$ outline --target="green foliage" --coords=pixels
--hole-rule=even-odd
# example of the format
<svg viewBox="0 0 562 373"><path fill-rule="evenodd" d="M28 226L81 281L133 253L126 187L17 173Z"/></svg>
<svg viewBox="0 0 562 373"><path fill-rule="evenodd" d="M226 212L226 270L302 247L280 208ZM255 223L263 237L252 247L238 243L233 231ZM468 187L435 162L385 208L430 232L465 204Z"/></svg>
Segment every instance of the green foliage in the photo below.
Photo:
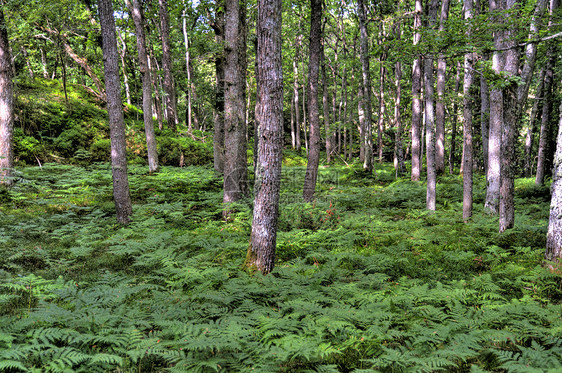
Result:
<svg viewBox="0 0 562 373"><path fill-rule="evenodd" d="M429 215L425 210L425 185L403 180L387 182L392 165L378 165L377 177L365 179L351 167L321 169L318 198L312 205L293 200L302 184L302 168L286 168L283 179L276 267L267 277L242 270L248 243L252 211L246 204L239 204L229 222L222 221L221 181L209 166L165 167L158 174L148 175L144 166L130 166L131 195L135 203L133 221L126 227L116 226L111 195L111 168L106 164L84 167L50 164L23 169L15 186L3 193L0 209L0 371L157 372L316 372L553 371L560 370L562 338L560 274L541 267L548 204L540 192L528 191L526 182L518 181L517 229L498 237L496 219L477 212L469 225L462 222L458 177L444 177L439 184L438 211ZM474 195L481 195L484 181L477 178Z"/></svg>

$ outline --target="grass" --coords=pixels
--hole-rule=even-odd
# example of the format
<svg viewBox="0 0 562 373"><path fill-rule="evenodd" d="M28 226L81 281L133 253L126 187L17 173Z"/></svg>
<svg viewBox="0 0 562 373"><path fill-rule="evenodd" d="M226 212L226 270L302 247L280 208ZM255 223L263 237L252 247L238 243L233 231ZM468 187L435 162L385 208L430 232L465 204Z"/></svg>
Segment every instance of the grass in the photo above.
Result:
<svg viewBox="0 0 562 373"><path fill-rule="evenodd" d="M0 192L0 371L155 372L399 372L560 371L562 364L561 278L542 267L549 206L548 188L536 188L530 179L518 179L516 185L516 228L499 236L497 218L483 214L484 178L475 178L475 215L469 224L462 223L462 182L457 176L443 176L438 183L437 212L425 211L425 185L395 178L390 164L377 165L377 177L365 178L359 168L338 166L320 168L317 202L308 205L299 201L305 170L292 153L283 172L276 269L269 276L248 273L242 268L251 225L251 200L240 202L230 221L221 221L222 183L208 166L164 167L160 173L150 176L145 166L131 165L130 180L134 211L133 222L125 228L115 224L109 164L97 164L86 167L51 164L21 169L15 188Z"/></svg>

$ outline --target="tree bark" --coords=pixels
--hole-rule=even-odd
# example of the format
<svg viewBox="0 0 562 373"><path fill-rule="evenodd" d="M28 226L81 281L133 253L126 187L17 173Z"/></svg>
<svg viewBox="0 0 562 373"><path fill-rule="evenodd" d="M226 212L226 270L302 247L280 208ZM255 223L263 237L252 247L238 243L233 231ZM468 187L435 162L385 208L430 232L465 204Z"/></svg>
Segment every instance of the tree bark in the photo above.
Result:
<svg viewBox="0 0 562 373"><path fill-rule="evenodd" d="M158 158L153 120L152 103L152 83L148 60L144 25L144 21L139 0L132 0L132 5L130 0L126 0L128 6L135 24L139 62L139 68L142 80L143 104L143 116L146 138L149 169L151 173L158 171Z"/></svg>
<svg viewBox="0 0 562 373"><path fill-rule="evenodd" d="M319 157L320 149L320 128L318 102L318 83L320 56L322 52L321 37L322 0L311 0L311 16L310 37L309 54L308 81L308 113L310 130L310 134L308 160L303 189L303 199L307 202L313 202L318 172Z"/></svg>
<svg viewBox="0 0 562 373"><path fill-rule="evenodd" d="M121 50L119 54L120 56L122 67L122 72L124 81L124 85L126 97L127 104L131 106L131 100L130 89L127 71L126 66L127 44L126 46L125 36L118 33L117 35L121 43Z"/></svg>
<svg viewBox="0 0 562 373"><path fill-rule="evenodd" d="M551 199L550 212L546 244L545 257L546 260L559 263L562 256L562 103L559 110L560 112L559 125L556 150L554 158L553 179L551 187L552 195Z"/></svg>
<svg viewBox="0 0 562 373"><path fill-rule="evenodd" d="M292 147L300 153L300 148L301 144L300 139L300 113L299 94L298 71L298 67L296 59L296 55L293 61L293 79L294 77L293 86L293 102L295 119L294 122L294 129L292 126L292 134L291 132L292 140Z"/></svg>
<svg viewBox="0 0 562 373"><path fill-rule="evenodd" d="M162 67L164 74L163 88L166 99L167 124L170 129L175 132L178 122L177 106L175 88L173 73L173 68L170 43L170 32L169 19L167 7L167 0L159 0L159 13L161 28L162 54ZM188 84L192 83L188 75L188 77Z"/></svg>
<svg viewBox="0 0 562 373"><path fill-rule="evenodd" d="M257 34L258 40L257 55L256 55L259 85L257 94L259 98L256 113L260 127L259 134L260 138L258 152L256 173L254 209L251 236L251 244L247 256L247 265L254 266L264 274L268 273L273 269L275 256L278 209L280 190L283 141L283 84L281 54L281 0L258 0L258 9Z"/></svg>
<svg viewBox="0 0 562 373"><path fill-rule="evenodd" d="M363 168L368 173L372 173L373 169L373 155L372 132L372 117L371 94L371 83L367 26L367 9L364 0L358 0L358 10L360 33L360 57L362 68L363 109L364 111L364 132L365 150Z"/></svg>
<svg viewBox="0 0 562 373"><path fill-rule="evenodd" d="M517 115L517 83L512 83L504 89L504 111L503 124L501 138L501 180L500 191L499 222L499 232L501 233L514 226L514 184L516 160L515 153L516 141ZM511 28L506 31L506 41L505 64L504 69L509 77L517 76L519 72L519 67L520 53L515 33ZM507 0L506 9L511 10L517 8L519 0ZM516 13L512 13L511 17L516 17Z"/></svg>
<svg viewBox="0 0 562 373"><path fill-rule="evenodd" d="M473 72L473 65L474 53L466 53L464 59L463 105L463 195L463 220L466 222L471 218L473 206L473 152L472 109L472 96L470 91L474 81ZM465 20L469 20L473 18L473 0L464 0L464 16ZM470 29L466 31L468 39L472 36Z"/></svg>
<svg viewBox="0 0 562 373"><path fill-rule="evenodd" d="M126 148L125 127L124 123L119 74L116 31L111 0L99 0L100 23L102 32L105 85L107 94L107 104L108 110L111 145L111 155L113 182L113 193L116 209L117 221L122 224L128 224L132 213L132 209L130 197L127 170Z"/></svg>
<svg viewBox="0 0 562 373"><path fill-rule="evenodd" d="M489 93L488 84L485 77L481 75L480 80L480 89L481 125L482 148L484 169L484 174L487 175L488 169L488 158L489 138L490 106Z"/></svg>
<svg viewBox="0 0 562 373"><path fill-rule="evenodd" d="M229 216L228 204L235 202L248 195L247 160L247 152L245 110L246 56L246 0L225 0L225 42L226 46L225 85L225 144L224 183L224 196L223 201L227 206L225 217Z"/></svg>
<svg viewBox="0 0 562 373"><path fill-rule="evenodd" d="M0 8L0 106L3 110L0 110L0 185L9 186L13 184L13 174L14 164L13 143L14 117L14 104L13 81L12 61L8 36L3 10Z"/></svg>
<svg viewBox="0 0 562 373"><path fill-rule="evenodd" d="M499 211L500 192L501 152L502 129L504 114L503 94L502 89L498 87L494 87L490 92L490 119L488 157L487 187L485 205L485 209L490 213L496 215ZM499 75L504 69L504 38L505 40L504 31L499 30L494 33L494 45L496 49L492 57L492 68L495 74ZM496 11L501 10L499 0L490 0L490 11Z"/></svg>
<svg viewBox="0 0 562 373"><path fill-rule="evenodd" d="M542 70L538 81L539 83L535 93L535 97L533 105L531 111L529 123L525 139L525 169L524 173L525 177L530 177L532 173L532 151L534 138L535 124L536 120L540 117L540 110L542 110L541 104L542 102L544 82L546 73L546 65Z"/></svg>
<svg viewBox="0 0 562 373"><path fill-rule="evenodd" d="M548 59L545 71L543 93L544 91L541 121L539 142L537 158L537 166L535 182L536 185L544 185L546 156L549 138L550 117L552 105L552 89L554 72L555 60L552 44L547 52Z"/></svg>
<svg viewBox="0 0 562 373"><path fill-rule="evenodd" d="M445 105L443 98L446 86L446 69L447 65L444 53L440 53L437 64L437 82L436 86L437 92L436 111L435 115L436 149L435 161L437 174L443 174L445 171ZM441 8L439 31L440 35L446 32L445 27L448 17L450 1L448 0L443 0Z"/></svg>
<svg viewBox="0 0 562 373"><path fill-rule="evenodd" d="M435 136L434 98L434 63L433 58L427 56L424 60L424 83L426 142L427 179L426 208L431 211L435 211L436 207L436 170L435 155L436 151ZM435 22L439 3L438 0L432 0L429 7L428 29L432 29Z"/></svg>
<svg viewBox="0 0 562 373"><path fill-rule="evenodd" d="M215 70L216 76L214 118L214 134L213 143L214 169L217 174L223 174L224 170L224 159L225 155L224 142L224 99L225 79L224 75L225 71L225 61L224 50L215 54ZM217 9L215 15L215 20L212 26L215 33L215 41L217 45L224 45L224 23L223 0L217 1Z"/></svg>
<svg viewBox="0 0 562 373"><path fill-rule="evenodd" d="M411 132L412 160L411 181L419 181L421 173L421 146L420 142L422 122L421 82L421 56L414 59L412 67L412 117ZM414 29L413 43L414 47L418 45L421 39L421 35L420 31L421 27L421 19L423 11L422 0L415 0Z"/></svg>
<svg viewBox="0 0 562 373"><path fill-rule="evenodd" d="M326 138L325 139L327 161L328 165L331 162L333 147L331 128L330 112L328 87L328 83L326 73L326 62L324 52L324 47L322 44L321 61L321 70L322 90L323 88L322 97L322 103L323 117L325 133Z"/></svg>

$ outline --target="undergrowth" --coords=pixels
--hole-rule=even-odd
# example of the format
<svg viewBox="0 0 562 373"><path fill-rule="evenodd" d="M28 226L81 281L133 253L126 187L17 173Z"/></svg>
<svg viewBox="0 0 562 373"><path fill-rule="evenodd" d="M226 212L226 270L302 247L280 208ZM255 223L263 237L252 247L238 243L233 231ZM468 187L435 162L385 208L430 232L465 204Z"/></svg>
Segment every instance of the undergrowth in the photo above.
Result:
<svg viewBox="0 0 562 373"><path fill-rule="evenodd" d="M497 219L484 214L476 203L474 218L466 225L462 220L462 181L450 175L439 180L436 213L425 211L425 186L404 179L394 180L390 165L377 165L377 177L365 178L357 168L338 166L320 169L317 202L305 205L298 198L305 171L291 156L288 160L293 166L284 168L276 268L269 276L247 273L242 267L248 244L251 220L250 200L239 204L229 222L221 220L221 182L210 167L165 168L151 176L143 166L132 166L129 174L135 216L127 228L116 225L112 200L110 166L103 164L84 167L51 164L21 169L14 188L0 195L0 372L335 372L526 372L561 371L562 365L561 276L541 267L548 214L548 193L522 178L516 183L517 225L509 234L497 235ZM483 198L485 180L475 179L475 201Z"/></svg>

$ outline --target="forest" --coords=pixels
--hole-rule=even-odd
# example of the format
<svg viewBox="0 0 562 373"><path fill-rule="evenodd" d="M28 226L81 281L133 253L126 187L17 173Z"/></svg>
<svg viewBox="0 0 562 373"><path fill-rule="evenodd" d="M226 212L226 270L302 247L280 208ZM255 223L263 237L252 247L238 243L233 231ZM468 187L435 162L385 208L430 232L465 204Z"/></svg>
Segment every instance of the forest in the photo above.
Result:
<svg viewBox="0 0 562 373"><path fill-rule="evenodd" d="M73 0L0 0L0 372L390 372L562 372L562 153L561 16L559 0Z"/></svg>

